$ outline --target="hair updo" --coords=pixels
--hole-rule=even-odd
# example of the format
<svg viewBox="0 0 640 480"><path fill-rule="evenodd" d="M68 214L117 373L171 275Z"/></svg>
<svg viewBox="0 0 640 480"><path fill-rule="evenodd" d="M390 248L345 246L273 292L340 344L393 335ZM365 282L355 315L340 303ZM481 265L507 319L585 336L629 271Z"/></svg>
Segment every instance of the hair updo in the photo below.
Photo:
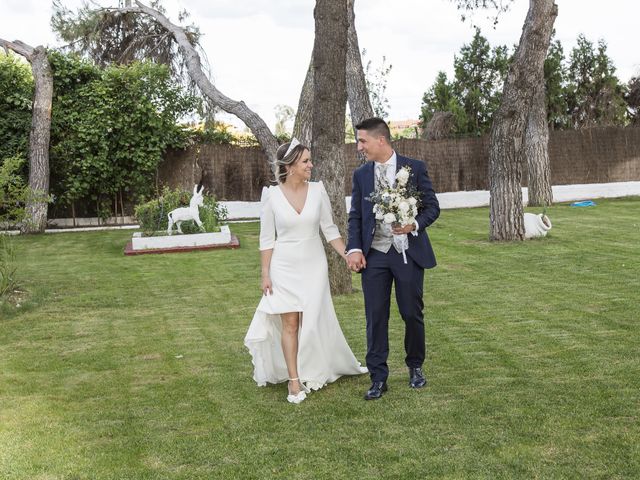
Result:
<svg viewBox="0 0 640 480"><path fill-rule="evenodd" d="M296 145L288 154L286 154L292 142L287 142L287 143L280 145L276 153L276 177L275 179L277 183L285 183L287 178L288 173L287 169L293 165L307 148L307 147L301 144Z"/></svg>

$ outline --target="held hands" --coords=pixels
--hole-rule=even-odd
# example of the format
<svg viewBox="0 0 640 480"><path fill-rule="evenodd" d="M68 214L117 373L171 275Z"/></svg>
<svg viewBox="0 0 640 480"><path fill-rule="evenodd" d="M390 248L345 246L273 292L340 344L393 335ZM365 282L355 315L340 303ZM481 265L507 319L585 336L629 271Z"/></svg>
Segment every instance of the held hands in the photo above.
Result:
<svg viewBox="0 0 640 480"><path fill-rule="evenodd" d="M351 271L358 272L366 267L366 260L362 252L357 252L357 251L349 254L346 258L347 266Z"/></svg>
<svg viewBox="0 0 640 480"><path fill-rule="evenodd" d="M345 259L348 267L351 271L358 272L366 268L366 260L362 252L354 251L347 255ZM400 235L407 234L414 231L416 227L415 223L402 226L398 224L392 227L392 233L395 235Z"/></svg>

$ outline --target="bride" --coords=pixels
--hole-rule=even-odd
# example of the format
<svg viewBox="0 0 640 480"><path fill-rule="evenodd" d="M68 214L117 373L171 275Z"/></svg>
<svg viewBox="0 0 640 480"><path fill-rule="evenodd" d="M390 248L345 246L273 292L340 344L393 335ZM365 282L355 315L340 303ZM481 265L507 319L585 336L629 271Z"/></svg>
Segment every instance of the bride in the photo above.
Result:
<svg viewBox="0 0 640 480"><path fill-rule="evenodd" d="M259 386L288 381L287 400L291 403L301 403L312 389L316 390L344 375L366 374L367 369L358 362L347 343L337 319L330 294L327 262L319 231L321 230L328 243L345 259L345 246L338 229L333 222L330 202L322 182L309 182L312 166L309 149L295 139L283 145L277 150L278 184L263 192L260 237L263 296L258 306L244 341L252 357L254 368L253 378Z"/></svg>

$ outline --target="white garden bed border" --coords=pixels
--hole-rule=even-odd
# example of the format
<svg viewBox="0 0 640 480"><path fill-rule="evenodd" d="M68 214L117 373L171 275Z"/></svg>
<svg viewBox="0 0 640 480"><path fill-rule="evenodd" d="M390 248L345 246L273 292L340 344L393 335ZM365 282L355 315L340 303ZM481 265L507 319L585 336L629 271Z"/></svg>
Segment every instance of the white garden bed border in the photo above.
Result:
<svg viewBox="0 0 640 480"><path fill-rule="evenodd" d="M220 232L216 232L189 234L179 234L147 237L143 236L141 232L134 233L132 239L132 250L137 251L141 250L162 249L182 248L189 247L204 247L208 246L229 244L231 241L231 233L228 226L222 224Z"/></svg>

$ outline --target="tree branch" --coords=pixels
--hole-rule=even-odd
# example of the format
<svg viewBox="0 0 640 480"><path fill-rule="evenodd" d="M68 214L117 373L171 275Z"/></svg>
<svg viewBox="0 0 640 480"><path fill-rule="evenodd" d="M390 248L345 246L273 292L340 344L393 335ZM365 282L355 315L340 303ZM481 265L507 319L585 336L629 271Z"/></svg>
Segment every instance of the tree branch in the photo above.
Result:
<svg viewBox="0 0 640 480"><path fill-rule="evenodd" d="M202 93L223 110L236 116L248 126L273 164L278 145L275 137L260 116L247 107L243 101L236 101L222 94L213 84L205 74L201 64L200 58L196 50L189 40L183 28L174 24L164 15L160 12L143 4L136 0L137 7L112 9L112 11L124 13L143 13L153 18L174 37L183 55L189 74Z"/></svg>
<svg viewBox="0 0 640 480"><path fill-rule="evenodd" d="M29 45L19 40L15 40L12 42L0 38L0 46L4 48L6 51L11 50L16 53L26 58L30 62L31 62L35 49Z"/></svg>

